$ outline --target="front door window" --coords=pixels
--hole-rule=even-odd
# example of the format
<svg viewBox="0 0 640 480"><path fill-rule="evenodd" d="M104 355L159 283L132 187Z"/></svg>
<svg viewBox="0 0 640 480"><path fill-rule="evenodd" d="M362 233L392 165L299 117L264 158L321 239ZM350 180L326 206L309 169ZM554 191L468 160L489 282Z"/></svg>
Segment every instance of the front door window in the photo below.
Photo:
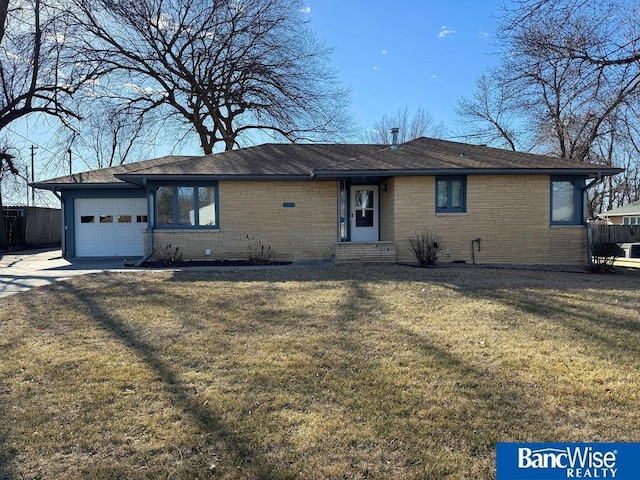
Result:
<svg viewBox="0 0 640 480"><path fill-rule="evenodd" d="M369 241L374 242L379 240L378 225L378 185L352 185L350 190L351 202L350 229L351 227L351 241L358 241L365 242Z"/></svg>
<svg viewBox="0 0 640 480"><path fill-rule="evenodd" d="M355 221L357 227L373 227L374 223L374 213L373 190L355 190Z"/></svg>

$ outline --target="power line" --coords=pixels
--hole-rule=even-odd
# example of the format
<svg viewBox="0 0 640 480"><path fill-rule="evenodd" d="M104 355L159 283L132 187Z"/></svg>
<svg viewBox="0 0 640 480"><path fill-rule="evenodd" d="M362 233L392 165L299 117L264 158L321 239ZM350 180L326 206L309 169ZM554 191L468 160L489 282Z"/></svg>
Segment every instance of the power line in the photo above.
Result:
<svg viewBox="0 0 640 480"><path fill-rule="evenodd" d="M6 129L15 135L30 143L36 147L41 149L49 153L54 156L59 154L52 151L32 140L17 132L10 127L8 126L7 125Z"/></svg>
<svg viewBox="0 0 640 480"><path fill-rule="evenodd" d="M52 158L62 158L66 160L65 155L68 155L71 148L66 149L64 152L54 152L12 129L11 127L7 126L6 129L10 132L33 145L37 148L39 148L50 154ZM93 167L87 163L84 158L75 147L73 151L77 159L81 160L84 165L89 169ZM44 169L46 170L50 168L52 164L51 158L49 161L45 162ZM56 166L55 161L52 165Z"/></svg>

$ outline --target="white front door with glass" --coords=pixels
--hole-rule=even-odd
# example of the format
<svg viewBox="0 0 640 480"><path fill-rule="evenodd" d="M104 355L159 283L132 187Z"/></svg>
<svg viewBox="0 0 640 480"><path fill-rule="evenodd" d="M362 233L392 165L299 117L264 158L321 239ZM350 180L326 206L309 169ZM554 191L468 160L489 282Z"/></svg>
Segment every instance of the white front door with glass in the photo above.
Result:
<svg viewBox="0 0 640 480"><path fill-rule="evenodd" d="M350 240L354 242L374 242L379 240L379 229L378 224L379 210L378 185L352 185L350 189Z"/></svg>

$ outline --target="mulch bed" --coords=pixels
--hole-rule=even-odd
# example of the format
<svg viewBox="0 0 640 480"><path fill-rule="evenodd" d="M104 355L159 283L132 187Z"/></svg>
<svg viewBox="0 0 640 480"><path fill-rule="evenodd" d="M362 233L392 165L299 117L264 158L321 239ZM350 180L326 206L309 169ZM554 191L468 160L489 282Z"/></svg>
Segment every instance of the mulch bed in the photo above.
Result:
<svg viewBox="0 0 640 480"><path fill-rule="evenodd" d="M292 262L271 262L262 264L243 260L191 260L171 261L155 260L146 262L141 266L148 268L165 268L188 267L241 267L267 265L271 266L288 265Z"/></svg>

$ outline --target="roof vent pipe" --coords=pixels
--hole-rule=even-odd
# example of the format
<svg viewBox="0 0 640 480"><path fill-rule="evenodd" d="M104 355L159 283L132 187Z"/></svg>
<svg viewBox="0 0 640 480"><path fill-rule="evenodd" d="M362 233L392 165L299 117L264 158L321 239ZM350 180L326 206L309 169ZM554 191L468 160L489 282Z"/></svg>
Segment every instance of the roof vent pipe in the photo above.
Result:
<svg viewBox="0 0 640 480"><path fill-rule="evenodd" d="M391 129L392 139L391 149L394 150L398 150L398 138L399 128L395 127Z"/></svg>

